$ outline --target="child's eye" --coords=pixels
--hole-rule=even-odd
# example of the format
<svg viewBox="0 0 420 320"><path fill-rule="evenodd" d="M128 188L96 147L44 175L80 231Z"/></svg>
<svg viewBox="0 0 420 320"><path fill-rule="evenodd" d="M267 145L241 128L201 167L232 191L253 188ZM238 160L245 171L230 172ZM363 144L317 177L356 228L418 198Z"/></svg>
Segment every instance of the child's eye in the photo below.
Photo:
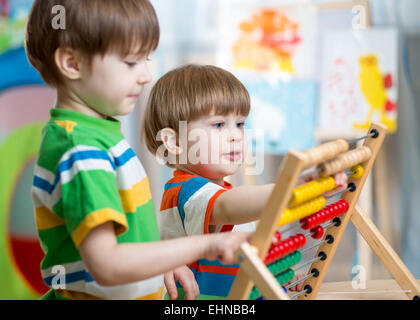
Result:
<svg viewBox="0 0 420 320"><path fill-rule="evenodd" d="M213 127L219 129L223 128L224 124L223 122L220 122L212 124Z"/></svg>
<svg viewBox="0 0 420 320"><path fill-rule="evenodd" d="M137 65L137 62L124 61L126 62L124 63L130 67L133 67Z"/></svg>
<svg viewBox="0 0 420 320"><path fill-rule="evenodd" d="M241 129L244 128L245 122L239 122L241 123L237 123L237 128Z"/></svg>

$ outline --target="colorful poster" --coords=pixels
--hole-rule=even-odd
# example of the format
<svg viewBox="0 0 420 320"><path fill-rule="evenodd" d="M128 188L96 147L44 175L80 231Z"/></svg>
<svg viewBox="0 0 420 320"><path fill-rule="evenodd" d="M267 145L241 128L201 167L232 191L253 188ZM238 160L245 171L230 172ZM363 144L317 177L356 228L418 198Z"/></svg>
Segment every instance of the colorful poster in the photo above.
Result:
<svg viewBox="0 0 420 320"><path fill-rule="evenodd" d="M314 73L314 53L316 46L316 9L310 5L282 8L240 4L237 2L223 1L220 8L219 37L217 61L219 65L238 71L259 72L273 73L287 78L294 77L312 77Z"/></svg>
<svg viewBox="0 0 420 320"><path fill-rule="evenodd" d="M371 29L354 31L350 30L331 30L324 36L322 56L319 127L318 134L331 136L356 135L366 131L369 127L371 122L380 122L386 125L390 133L395 132L397 125L397 32L394 28L378 29Z"/></svg>
<svg viewBox="0 0 420 320"><path fill-rule="evenodd" d="M314 135L316 120L316 112L318 97L315 79L315 58L317 17L315 7L308 5L287 7L252 5L236 1L221 1L220 6L218 38L216 60L218 65L233 72L245 85L251 95L251 111L248 121L248 126L251 130L252 136L250 140L252 150L269 154L284 154L291 149L306 149L315 145Z"/></svg>

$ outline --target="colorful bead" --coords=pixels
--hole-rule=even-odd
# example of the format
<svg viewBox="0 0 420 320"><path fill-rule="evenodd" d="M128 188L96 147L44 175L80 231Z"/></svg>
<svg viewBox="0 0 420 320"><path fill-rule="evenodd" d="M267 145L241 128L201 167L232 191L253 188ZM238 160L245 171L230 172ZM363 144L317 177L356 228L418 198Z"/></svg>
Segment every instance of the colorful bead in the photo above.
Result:
<svg viewBox="0 0 420 320"><path fill-rule="evenodd" d="M279 244L271 247L268 252L264 260L265 264L270 264L274 261L278 260L284 257L292 252L296 252L305 245L306 241L306 237L302 234L293 235L279 243Z"/></svg>
<svg viewBox="0 0 420 320"><path fill-rule="evenodd" d="M279 227L297 220L301 219L314 213L321 209L325 206L325 197L319 195L319 197L292 208L285 209L282 215L278 224Z"/></svg>
<svg viewBox="0 0 420 320"><path fill-rule="evenodd" d="M351 177L356 178L354 179L358 179L362 177L364 172L364 170L362 166L360 165L355 165L357 166L354 166L350 169L353 173L352 172Z"/></svg>
<svg viewBox="0 0 420 320"><path fill-rule="evenodd" d="M310 230L310 232L313 234L311 235L313 239L320 239L324 234L324 228L321 226L319 225L315 227Z"/></svg>
<svg viewBox="0 0 420 320"><path fill-rule="evenodd" d="M292 199L289 204L292 206L296 206L305 202L311 199L313 199L321 195L326 192L331 190L335 188L336 186L334 178L330 177L323 177L318 179L317 179L303 185L295 188L292 192Z"/></svg>
<svg viewBox="0 0 420 320"><path fill-rule="evenodd" d="M319 225L340 215L348 211L349 205L347 201L342 199L324 208L310 216L304 218L300 220L301 227L306 230L311 229Z"/></svg>

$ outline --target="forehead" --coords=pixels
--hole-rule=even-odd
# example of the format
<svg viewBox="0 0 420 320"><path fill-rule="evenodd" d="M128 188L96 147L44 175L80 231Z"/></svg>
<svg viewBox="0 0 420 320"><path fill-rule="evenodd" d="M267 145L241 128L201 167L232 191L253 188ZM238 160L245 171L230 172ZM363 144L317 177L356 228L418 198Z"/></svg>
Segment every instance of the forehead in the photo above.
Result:
<svg viewBox="0 0 420 320"><path fill-rule="evenodd" d="M101 54L95 54L92 58L92 64L93 68L103 68L110 67L121 61L121 56L115 53L107 53L103 55Z"/></svg>
<svg viewBox="0 0 420 320"><path fill-rule="evenodd" d="M187 122L189 127L193 128L194 127L199 127L203 125L211 122L220 121L227 121L225 122L232 121L237 121L244 120L246 117L242 115L235 113L230 113L226 115L221 114L217 114L213 112L210 114L206 115L194 120L191 120Z"/></svg>
<svg viewBox="0 0 420 320"><path fill-rule="evenodd" d="M227 114L216 113L215 109L214 111L213 109L212 112L204 118L211 119L217 119L215 118L222 119L242 119L247 117L236 112L231 112Z"/></svg>

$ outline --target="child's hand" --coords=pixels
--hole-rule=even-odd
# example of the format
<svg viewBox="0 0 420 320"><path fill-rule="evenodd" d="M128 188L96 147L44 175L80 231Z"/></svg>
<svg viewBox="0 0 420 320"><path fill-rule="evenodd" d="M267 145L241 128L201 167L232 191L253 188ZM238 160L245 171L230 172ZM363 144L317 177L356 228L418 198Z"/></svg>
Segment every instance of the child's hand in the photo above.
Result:
<svg viewBox="0 0 420 320"><path fill-rule="evenodd" d="M222 264L232 264L237 263L234 254L243 242L250 240L252 233L236 232L223 232L209 235L209 241L206 249L205 256L207 259L212 260L219 259Z"/></svg>
<svg viewBox="0 0 420 320"><path fill-rule="evenodd" d="M194 300L198 297L199 293L199 288L194 276L193 272L185 265L180 267L179 267L174 270L164 274L164 280L169 296L171 300L176 300L178 295L176 284L176 281L180 281L181 284L186 294L185 300Z"/></svg>
<svg viewBox="0 0 420 320"><path fill-rule="evenodd" d="M343 189L347 188L348 176L344 171L337 173L333 175L335 182L335 183L339 188Z"/></svg>
<svg viewBox="0 0 420 320"><path fill-rule="evenodd" d="M287 289L290 291L296 291L298 292L302 291L303 287L303 282L301 282L295 285ZM295 275L295 277L290 281L283 286L286 286L304 277L304 275Z"/></svg>

